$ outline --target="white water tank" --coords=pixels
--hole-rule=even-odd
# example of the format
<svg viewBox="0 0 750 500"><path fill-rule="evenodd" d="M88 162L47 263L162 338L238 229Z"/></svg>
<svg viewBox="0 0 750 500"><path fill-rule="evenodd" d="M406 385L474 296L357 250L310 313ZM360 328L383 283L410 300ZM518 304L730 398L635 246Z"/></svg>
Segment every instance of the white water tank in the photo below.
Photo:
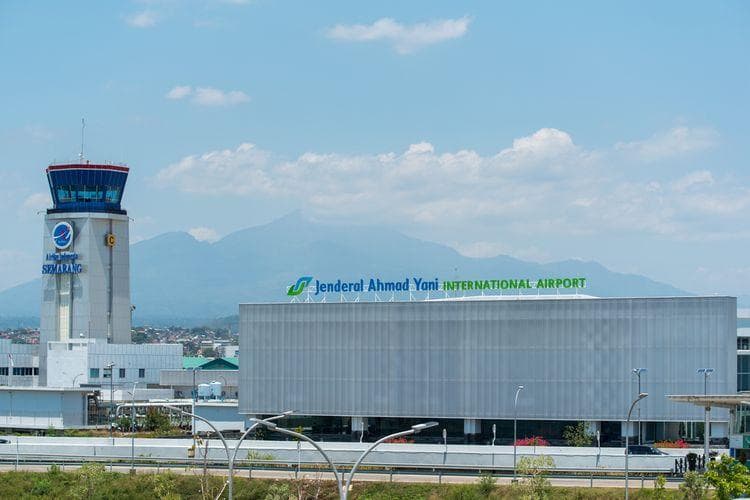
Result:
<svg viewBox="0 0 750 500"><path fill-rule="evenodd" d="M211 397L211 390L209 384L203 383L202 383L198 385L197 394L199 399L207 399Z"/></svg>
<svg viewBox="0 0 750 500"><path fill-rule="evenodd" d="M216 399L220 399L222 396L222 392L223 386L221 382L217 381L213 381L209 384L210 388L210 392L211 398Z"/></svg>

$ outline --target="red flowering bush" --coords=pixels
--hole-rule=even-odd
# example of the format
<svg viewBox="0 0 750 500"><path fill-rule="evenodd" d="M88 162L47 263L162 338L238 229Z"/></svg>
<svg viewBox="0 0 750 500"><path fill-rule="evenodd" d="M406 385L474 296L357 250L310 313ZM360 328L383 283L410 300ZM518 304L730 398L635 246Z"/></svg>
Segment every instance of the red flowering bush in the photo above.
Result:
<svg viewBox="0 0 750 500"><path fill-rule="evenodd" d="M403 444L408 443L414 443L414 439L410 439L405 437L398 437L400 438L395 438L385 441L385 443Z"/></svg>
<svg viewBox="0 0 750 500"><path fill-rule="evenodd" d="M521 439L517 439L515 443L518 446L549 446L549 442L541 436L533 436L531 437L525 437Z"/></svg>
<svg viewBox="0 0 750 500"><path fill-rule="evenodd" d="M654 443L654 447L659 448L688 448L689 446L683 439L679 439L675 441L659 441Z"/></svg>

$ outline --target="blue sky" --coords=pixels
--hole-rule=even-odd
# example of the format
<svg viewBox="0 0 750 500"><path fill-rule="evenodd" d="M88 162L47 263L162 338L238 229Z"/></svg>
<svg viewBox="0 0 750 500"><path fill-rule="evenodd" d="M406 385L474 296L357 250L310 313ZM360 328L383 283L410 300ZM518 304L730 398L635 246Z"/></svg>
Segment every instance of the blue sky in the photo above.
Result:
<svg viewBox="0 0 750 500"><path fill-rule="evenodd" d="M640 273L700 293L750 295L750 266L746 257L750 234L750 126L750 6L745 2L318 2L244 1L25 2L0 2L0 144L4 153L0 162L1 207L8 231L0 243L0 290L38 276L41 255L41 211L48 203L43 169L49 162L75 159L80 146L80 117L86 117L86 156L94 161L122 161L133 168L123 204L134 219L130 232L135 242L171 230L191 230L198 238L215 239L240 228L267 222L297 208L318 220L387 225L414 236L451 245L467 255L486 256L503 253L538 262L573 258L596 260L615 270Z"/></svg>

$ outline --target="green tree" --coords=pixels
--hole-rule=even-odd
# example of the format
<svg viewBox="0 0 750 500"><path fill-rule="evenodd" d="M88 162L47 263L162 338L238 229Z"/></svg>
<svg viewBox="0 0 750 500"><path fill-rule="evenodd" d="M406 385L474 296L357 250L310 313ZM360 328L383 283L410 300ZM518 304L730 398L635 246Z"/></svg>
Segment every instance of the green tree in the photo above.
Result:
<svg viewBox="0 0 750 500"><path fill-rule="evenodd" d="M554 468L555 463L552 457L544 455L530 457L522 457L518 462L518 471L524 477L520 484L523 491L523 496L529 498L536 500L542 500L550 498L550 492L551 484L546 476L546 472L550 469Z"/></svg>
<svg viewBox="0 0 750 500"><path fill-rule="evenodd" d="M129 432L131 429L131 420L128 416L122 415L117 419L116 424L117 428L121 430L122 431Z"/></svg>
<svg viewBox="0 0 750 500"><path fill-rule="evenodd" d="M147 431L167 431L171 429L171 422L169 417L155 408L148 408L144 424Z"/></svg>
<svg viewBox="0 0 750 500"><path fill-rule="evenodd" d="M750 494L750 473L746 467L738 461L726 455L722 455L720 460L711 462L709 464L708 470L705 474L705 478L710 485L714 487L716 491L716 495L719 500L727 500L745 495Z"/></svg>
<svg viewBox="0 0 750 500"><path fill-rule="evenodd" d="M595 435L589 432L586 422L581 421L572 426L566 426L563 431L563 437L569 446L582 447L591 445Z"/></svg>
<svg viewBox="0 0 750 500"><path fill-rule="evenodd" d="M700 474L694 471L688 471L684 476L684 483L680 484L679 489L682 493L685 500L702 500L707 498L707 494L708 486L704 477Z"/></svg>

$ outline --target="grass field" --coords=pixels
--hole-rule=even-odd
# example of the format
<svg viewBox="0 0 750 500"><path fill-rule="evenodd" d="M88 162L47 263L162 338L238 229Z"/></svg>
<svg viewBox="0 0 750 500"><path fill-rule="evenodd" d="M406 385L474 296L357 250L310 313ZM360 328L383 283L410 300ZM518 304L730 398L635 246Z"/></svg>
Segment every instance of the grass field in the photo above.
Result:
<svg viewBox="0 0 750 500"><path fill-rule="evenodd" d="M203 474L201 470L195 470L193 475L174 474L170 473L133 475L107 472L102 465L92 465L73 472L63 472L53 467L49 472L12 472L0 473L0 499L35 499L39 498L96 500L101 499L214 499L224 488L223 478ZM622 499L623 489L549 488L544 496L536 495L524 486L496 486L489 480L470 485L446 485L390 483L358 483L353 489L348 498L362 500L434 500L514 499L529 498L576 499ZM236 478L234 492L235 499L281 500L300 499L338 499L334 483L330 481L298 480L291 479L279 481L258 479ZM661 490L645 489L630 492L633 499L673 499L684 498L678 490ZM225 489L221 498L227 498Z"/></svg>

